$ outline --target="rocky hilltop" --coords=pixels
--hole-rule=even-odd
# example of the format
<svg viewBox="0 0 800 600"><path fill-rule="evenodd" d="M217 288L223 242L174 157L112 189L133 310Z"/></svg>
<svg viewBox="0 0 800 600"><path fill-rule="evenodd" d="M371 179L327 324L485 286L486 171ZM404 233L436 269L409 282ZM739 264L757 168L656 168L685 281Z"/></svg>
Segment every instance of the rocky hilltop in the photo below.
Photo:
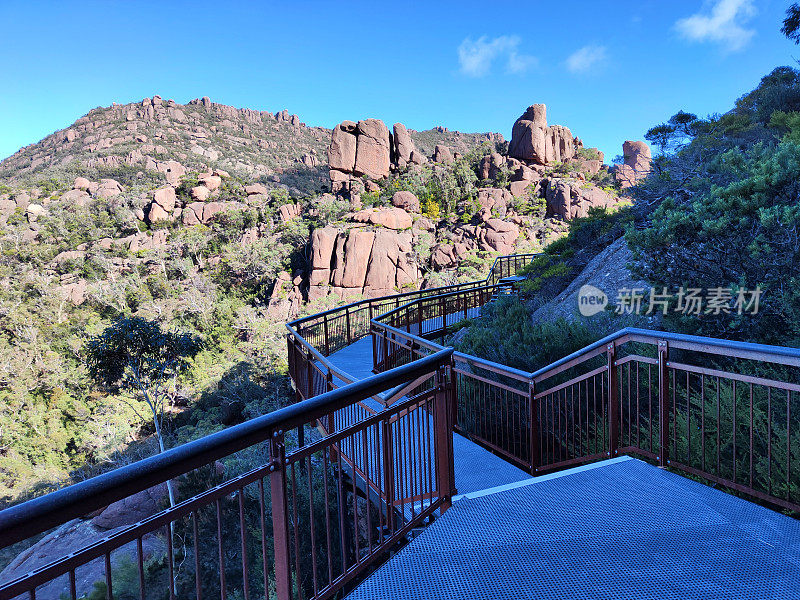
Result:
<svg viewBox="0 0 800 600"><path fill-rule="evenodd" d="M97 179L105 177L177 184L186 173L222 169L242 179L283 186L295 197L322 191L326 185L327 159L326 150L331 137L331 129L308 126L296 115L284 110L275 113L235 107L213 102L207 97L192 100L184 105L156 96L135 103L93 109L70 126L20 150L0 163L0 178L23 184L34 184L40 180L54 178L65 184L79 175ZM466 149L476 147L485 134L463 134L438 127L428 131L412 133L421 148L445 142Z"/></svg>
<svg viewBox="0 0 800 600"><path fill-rule="evenodd" d="M328 150L329 174L334 201L347 202L351 210L342 223L315 229L309 243L309 269L302 284L309 301L332 295L338 298L384 295L403 288L425 286L439 279L432 274L444 272L477 255L507 254L522 249L536 249L565 230L566 221L587 216L592 208L612 208L622 199L619 192L649 172L650 150L643 142L625 142L626 164L608 167L600 150L586 147L566 126L547 124L545 105L531 105L514 124L511 142L506 146L501 136L487 133L482 150L476 153L457 145L435 144L431 155L420 149L402 122L390 128L380 120L343 121L333 129ZM466 166L473 181L459 190L461 196L448 208L449 215L440 215L438 203L434 212L425 200L432 182L436 184ZM368 198L371 206L365 209L363 199Z"/></svg>
<svg viewBox="0 0 800 600"><path fill-rule="evenodd" d="M286 110L274 113L232 107L212 102L209 98L195 99L184 105L155 96L136 103L94 109L70 126L20 150L0 163L0 176L31 181L38 177L55 177L94 170L104 173L141 171L143 175L161 174L167 183L177 183L186 173L214 166L251 180L300 174L299 180L313 178L314 170L325 161L324 150L331 133L326 128L308 126Z"/></svg>
<svg viewBox="0 0 800 600"><path fill-rule="evenodd" d="M600 150L588 148L564 126L547 124L545 105L531 105L515 122L510 144L498 134L464 134L441 128L418 133L397 122L390 129L379 119L344 121L331 130L307 126L295 115L232 108L202 98L183 105L155 96L139 103L94 110L68 128L23 149L1 163L5 191L0 190L0 224L9 226L15 243L55 245L42 271L55 290L76 305L101 298L110 281L154 262L141 252L185 254L183 230L195 227L211 228L206 235L232 220L248 222L234 235L241 247L256 244L274 247L294 220L304 239L296 239L291 270L278 272L268 304L284 319L296 314L303 302L390 294L399 290L442 284L466 263L481 266L495 255L537 249L566 230L568 220L587 216L592 208L611 208L620 201L619 191L646 174L650 160L649 148L641 142L625 142L625 164L608 167ZM52 221L99 210L113 214L116 226L71 244L52 236ZM217 270L225 254L192 256L191 276ZM86 264L103 260L102 276L86 276ZM192 285L190 277L179 284L185 288Z"/></svg>

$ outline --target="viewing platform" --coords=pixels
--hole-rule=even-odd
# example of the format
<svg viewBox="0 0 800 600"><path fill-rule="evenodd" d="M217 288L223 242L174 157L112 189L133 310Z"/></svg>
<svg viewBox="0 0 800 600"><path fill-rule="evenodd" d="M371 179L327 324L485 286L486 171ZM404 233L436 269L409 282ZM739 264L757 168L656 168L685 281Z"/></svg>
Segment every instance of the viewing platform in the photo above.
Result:
<svg viewBox="0 0 800 600"><path fill-rule="evenodd" d="M796 520L629 457L621 457L456 497L452 507L350 594L351 600L476 600L563 599L580 600L611 599L626 600L787 599L800 597L800 523Z"/></svg>

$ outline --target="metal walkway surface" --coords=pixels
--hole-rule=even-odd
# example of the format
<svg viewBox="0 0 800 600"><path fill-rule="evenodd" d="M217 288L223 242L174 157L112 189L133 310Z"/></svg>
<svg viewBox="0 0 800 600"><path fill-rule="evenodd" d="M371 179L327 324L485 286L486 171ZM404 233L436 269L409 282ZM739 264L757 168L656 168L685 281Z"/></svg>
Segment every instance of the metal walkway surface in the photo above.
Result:
<svg viewBox="0 0 800 600"><path fill-rule="evenodd" d="M781 514L631 458L623 457L460 497L450 509L351 593L352 600L579 599L661 600L720 599L800 599L800 522Z"/></svg>
<svg viewBox="0 0 800 600"><path fill-rule="evenodd" d="M490 452L461 435L453 434L453 445L455 482L459 494L473 492L493 487L531 479L529 474ZM333 364L355 378L362 379L373 375L372 337L366 337L332 354L328 358ZM364 402L377 410L383 407L375 400Z"/></svg>

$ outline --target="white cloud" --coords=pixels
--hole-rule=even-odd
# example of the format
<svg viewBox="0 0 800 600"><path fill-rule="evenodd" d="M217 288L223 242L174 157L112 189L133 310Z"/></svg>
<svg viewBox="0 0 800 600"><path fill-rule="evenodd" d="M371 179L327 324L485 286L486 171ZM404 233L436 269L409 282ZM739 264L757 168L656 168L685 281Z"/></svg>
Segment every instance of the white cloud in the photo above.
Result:
<svg viewBox="0 0 800 600"><path fill-rule="evenodd" d="M566 61L566 65L569 71L573 73L584 73L595 67L602 65L607 60L607 50L606 46L588 45L579 49L569 56Z"/></svg>
<svg viewBox="0 0 800 600"><path fill-rule="evenodd" d="M474 41L469 37L464 39L458 48L458 54L460 69L463 74L472 77L483 77L489 73L494 62L498 60L505 60L505 69L507 73L521 74L538 64L538 59L533 56L520 53L518 49L521 41L518 36L501 36L491 39L483 36Z"/></svg>
<svg viewBox="0 0 800 600"><path fill-rule="evenodd" d="M519 54L516 50L509 52L506 68L507 72L515 74L522 74L537 66L539 62L537 58L531 55Z"/></svg>
<svg viewBox="0 0 800 600"><path fill-rule="evenodd" d="M698 13L677 21L675 27L682 36L690 41L703 42L708 41L720 44L727 51L733 52L743 49L756 32L743 26L756 12L753 0L716 0L711 9L709 14Z"/></svg>

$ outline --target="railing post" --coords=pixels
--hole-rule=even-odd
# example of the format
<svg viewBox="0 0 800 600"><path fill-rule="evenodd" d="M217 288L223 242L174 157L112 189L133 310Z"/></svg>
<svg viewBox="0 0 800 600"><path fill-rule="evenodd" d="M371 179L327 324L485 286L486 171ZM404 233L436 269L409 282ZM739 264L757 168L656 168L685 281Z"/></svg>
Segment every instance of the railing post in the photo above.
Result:
<svg viewBox="0 0 800 600"><path fill-rule="evenodd" d="M449 390L451 397L451 428L454 432L458 422L458 391L455 367L455 359L451 357L449 368L450 369Z"/></svg>
<svg viewBox="0 0 800 600"><path fill-rule="evenodd" d="M440 312L442 317L442 336L446 330L446 304L443 296L440 296L439 304L440 308Z"/></svg>
<svg viewBox="0 0 800 600"><path fill-rule="evenodd" d="M537 401L535 397L535 383L532 379L529 384L529 405L528 409L529 427L529 455L531 468L530 473L535 476L540 465L539 422L539 413Z"/></svg>
<svg viewBox="0 0 800 600"><path fill-rule="evenodd" d="M325 355L328 356L330 355L329 331L327 314L325 314L323 318L323 323L325 343Z"/></svg>
<svg viewBox="0 0 800 600"><path fill-rule="evenodd" d="M616 347L613 342L607 345L608 375L608 404L609 426L609 434L607 455L611 458L616 456L619 443L620 424L620 420L618 398L618 384L617 371L615 363L616 355Z"/></svg>
<svg viewBox="0 0 800 600"><path fill-rule="evenodd" d="M417 301L418 317L418 330L417 335L422 337L423 331L423 316L422 299Z"/></svg>
<svg viewBox="0 0 800 600"><path fill-rule="evenodd" d="M658 342L658 387L659 417L660 421L659 426L659 451L658 460L659 466L667 466L669 462L669 386L668 359L668 343L665 339Z"/></svg>
<svg viewBox="0 0 800 600"><path fill-rule="evenodd" d="M348 345L352 344L352 337L351 332L350 317L349 308L346 308L345 311L346 326L347 334Z"/></svg>
<svg viewBox="0 0 800 600"><path fill-rule="evenodd" d="M287 348L287 363L289 375L293 382L296 382L295 361L294 351L292 338L291 334L286 334Z"/></svg>
<svg viewBox="0 0 800 600"><path fill-rule="evenodd" d="M272 509L276 596L278 600L290 600L292 596L291 583L290 548L288 509L286 486L287 486L284 437L282 431L275 431L270 439L270 455L272 462L269 474Z"/></svg>
<svg viewBox="0 0 800 600"><path fill-rule="evenodd" d="M443 502L441 508L442 514L452 505L452 497L455 492L453 453L452 441L453 437L451 422L451 393L446 384L445 367L440 367L436 373L436 384L434 416L434 433L436 461L437 490Z"/></svg>

